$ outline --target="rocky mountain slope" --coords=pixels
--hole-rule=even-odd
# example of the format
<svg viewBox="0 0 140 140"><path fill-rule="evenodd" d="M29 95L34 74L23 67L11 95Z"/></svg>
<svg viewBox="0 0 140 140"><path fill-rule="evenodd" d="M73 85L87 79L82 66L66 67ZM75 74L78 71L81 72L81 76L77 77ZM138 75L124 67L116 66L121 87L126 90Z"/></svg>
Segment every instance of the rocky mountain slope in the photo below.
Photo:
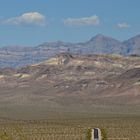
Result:
<svg viewBox="0 0 140 140"><path fill-rule="evenodd" d="M53 57L48 60L35 64L21 68L17 69L0 69L0 104L3 103L11 105L15 104L18 105L30 105L34 104L43 105L47 105L50 107L79 106L87 106L91 107L94 105L138 105L140 102L140 57L125 57L118 55L72 55L67 53L63 53L54 57Z"/></svg>
<svg viewBox="0 0 140 140"><path fill-rule="evenodd" d="M90 39L89 41L80 43L67 43L59 41L56 42L44 43L40 45L33 47L24 47L12 46L4 47L0 48L0 67L19 67L37 63L50 58L55 55L64 52L66 52L74 54L113 54L130 55L140 55L140 36L137 36L126 41L122 42L119 41L115 39L114 39L100 34Z"/></svg>
<svg viewBox="0 0 140 140"><path fill-rule="evenodd" d="M133 54L137 54L140 55L140 35L134 37L130 39L128 39L128 40L123 42L124 45L127 46L127 54L131 54L129 55Z"/></svg>

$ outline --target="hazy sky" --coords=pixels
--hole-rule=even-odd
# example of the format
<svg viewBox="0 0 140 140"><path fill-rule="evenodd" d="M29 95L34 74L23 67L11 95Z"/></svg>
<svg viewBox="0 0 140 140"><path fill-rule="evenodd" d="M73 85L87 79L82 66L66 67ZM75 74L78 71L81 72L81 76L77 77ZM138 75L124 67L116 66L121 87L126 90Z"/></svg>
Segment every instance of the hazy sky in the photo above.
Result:
<svg viewBox="0 0 140 140"><path fill-rule="evenodd" d="M59 40L73 42L77 42L84 41L89 39L95 35L100 33L109 36L111 36L117 39L124 40L129 38L140 33L140 0L0 0L0 46L13 45L37 45L43 42L50 41L55 41Z"/></svg>

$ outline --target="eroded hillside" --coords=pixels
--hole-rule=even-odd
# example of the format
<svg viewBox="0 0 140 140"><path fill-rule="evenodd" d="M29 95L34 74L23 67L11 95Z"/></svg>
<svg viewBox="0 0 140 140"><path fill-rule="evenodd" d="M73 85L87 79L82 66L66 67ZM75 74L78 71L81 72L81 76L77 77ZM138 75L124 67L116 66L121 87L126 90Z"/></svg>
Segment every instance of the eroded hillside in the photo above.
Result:
<svg viewBox="0 0 140 140"><path fill-rule="evenodd" d="M63 53L40 63L28 66L18 69L0 69L0 104L9 106L13 106L17 105L22 106L36 106L45 107L51 109L70 109L71 111L76 110L80 108L82 110L91 109L97 106L138 106L140 102L140 57L123 57L119 55L72 55L67 53Z"/></svg>

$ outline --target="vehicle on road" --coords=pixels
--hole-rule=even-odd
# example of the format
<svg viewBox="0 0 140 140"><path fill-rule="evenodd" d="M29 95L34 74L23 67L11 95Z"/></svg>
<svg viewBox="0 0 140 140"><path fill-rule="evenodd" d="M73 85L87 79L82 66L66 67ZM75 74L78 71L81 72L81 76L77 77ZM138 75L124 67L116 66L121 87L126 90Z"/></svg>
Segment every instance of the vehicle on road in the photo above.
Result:
<svg viewBox="0 0 140 140"><path fill-rule="evenodd" d="M92 129L92 140L101 140L101 130L99 128L96 128Z"/></svg>

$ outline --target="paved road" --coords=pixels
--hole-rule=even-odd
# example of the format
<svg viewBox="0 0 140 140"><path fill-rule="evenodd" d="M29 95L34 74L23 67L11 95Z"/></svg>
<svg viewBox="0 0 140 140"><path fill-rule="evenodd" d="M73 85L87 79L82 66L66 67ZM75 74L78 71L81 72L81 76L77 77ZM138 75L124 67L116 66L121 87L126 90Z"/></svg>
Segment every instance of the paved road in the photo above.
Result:
<svg viewBox="0 0 140 140"><path fill-rule="evenodd" d="M92 139L90 140L101 140L101 132L99 128L95 128L93 129L92 130Z"/></svg>

